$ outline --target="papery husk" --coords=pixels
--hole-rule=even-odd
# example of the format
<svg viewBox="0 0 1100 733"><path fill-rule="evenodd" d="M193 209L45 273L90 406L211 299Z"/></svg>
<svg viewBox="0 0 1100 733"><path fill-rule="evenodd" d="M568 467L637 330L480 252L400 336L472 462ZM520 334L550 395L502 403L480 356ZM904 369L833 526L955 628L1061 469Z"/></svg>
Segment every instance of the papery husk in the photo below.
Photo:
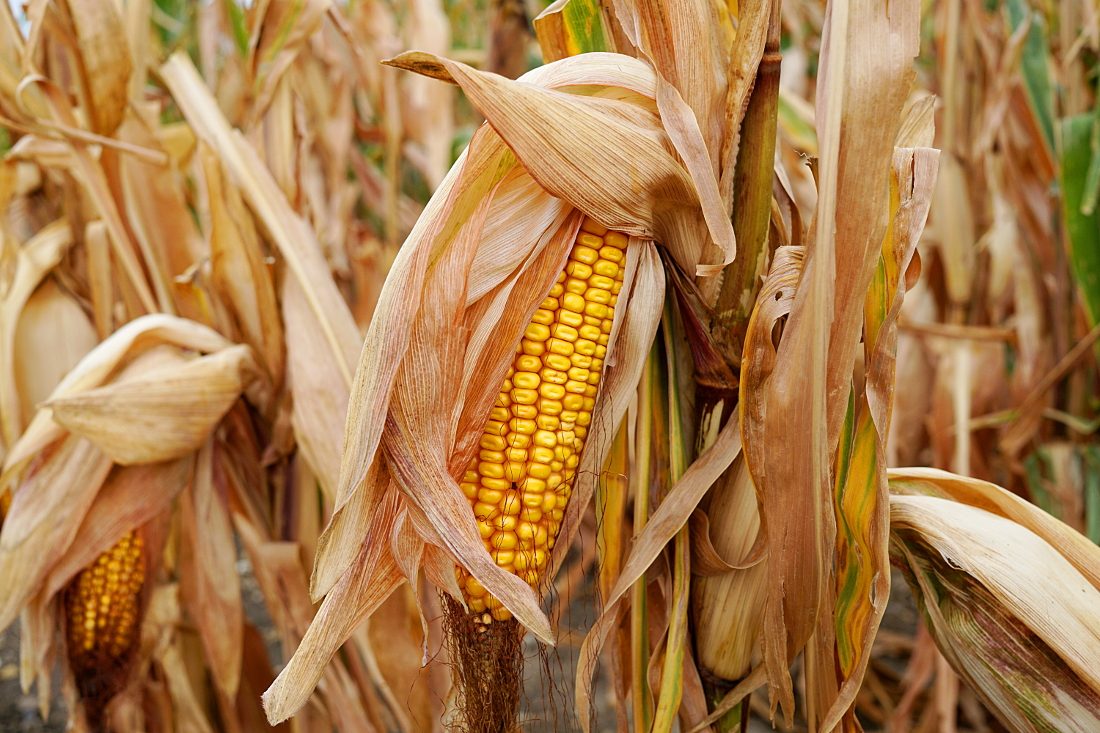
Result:
<svg viewBox="0 0 1100 733"><path fill-rule="evenodd" d="M37 405L45 400L61 380L98 342L95 329L76 300L62 291L54 282L46 281L28 300L20 316L14 339L14 377L20 404L20 416L32 416Z"/></svg>
<svg viewBox="0 0 1100 733"><path fill-rule="evenodd" d="M60 219L44 228L15 252L14 262L6 262L3 295L0 299L0 414L4 443L10 450L22 431L25 419L21 412L15 370L15 340L20 316L26 304L50 270L59 263L73 241L72 232L66 220Z"/></svg>
<svg viewBox="0 0 1100 733"><path fill-rule="evenodd" d="M52 410L54 421L76 434L88 437L119 465L153 463L178 458L193 452L199 447L236 400L257 371L250 347L237 344L212 355L132 375L127 380L73 395L49 400L44 404Z"/></svg>
<svg viewBox="0 0 1100 733"><path fill-rule="evenodd" d="M162 314L155 314L136 319L119 329L85 356L65 377L49 396L51 400L61 399L97 388L109 380L126 360L156 345L167 344L202 352L211 353L230 347L232 343L210 328L194 322ZM53 420L51 407L40 407L30 424L5 456L3 473L0 477L0 485L7 485L28 460L66 433L65 429Z"/></svg>
<svg viewBox="0 0 1100 733"><path fill-rule="evenodd" d="M1100 547L1078 532L1035 505L993 483L932 468L890 469L888 473L891 494L920 495L949 499L984 510L1013 521L1037 534L1053 547L1096 588L1100 591Z"/></svg>
<svg viewBox="0 0 1100 733"><path fill-rule="evenodd" d="M56 442L40 453L19 485L13 491L13 499L0 532L0 576L5 580L0 586L0 629L8 628L28 598L35 592L53 564L65 553L76 534L87 510L111 468L113 461L89 441L73 434Z"/></svg>
<svg viewBox="0 0 1100 733"><path fill-rule="evenodd" d="M1093 731L1100 722L1100 680L1095 663L1100 647L1100 591L1049 543L1026 527L982 509L928 496L893 496L891 502L892 557L901 566L941 652L989 708L1014 733Z"/></svg>
<svg viewBox="0 0 1100 733"><path fill-rule="evenodd" d="M760 519L756 504L756 494L744 460L740 458L715 485L708 496L705 516L709 521L707 542L726 566L712 569L713 575L694 577L692 584L692 611L694 622L696 657L699 667L714 678L732 683L738 681L748 673L759 633L766 587L767 561L762 555L759 539ZM695 558L702 554L693 546L693 570L697 572L702 568Z"/></svg>
<svg viewBox="0 0 1100 733"><path fill-rule="evenodd" d="M587 84L609 83L600 78L622 76L615 67L637 68L639 61L615 54L590 54L564 59L530 73L515 82L425 53L413 52L396 57L387 63L459 84L541 187L614 230L663 242L687 271L713 275L735 257L736 248L733 230L719 194L717 182L698 123L675 88L657 83L651 97L660 107L663 100L670 110L662 119L621 101L556 92L548 78L551 66L569 67L588 77ZM689 237L707 231L724 256L719 264L700 265L703 244Z"/></svg>

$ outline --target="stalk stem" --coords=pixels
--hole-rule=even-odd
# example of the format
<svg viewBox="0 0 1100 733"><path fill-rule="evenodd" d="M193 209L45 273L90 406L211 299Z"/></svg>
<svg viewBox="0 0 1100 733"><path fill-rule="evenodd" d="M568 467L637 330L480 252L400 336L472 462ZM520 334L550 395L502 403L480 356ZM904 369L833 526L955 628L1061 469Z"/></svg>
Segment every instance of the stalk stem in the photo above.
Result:
<svg viewBox="0 0 1100 733"><path fill-rule="evenodd" d="M739 365L747 326L763 276L770 260L769 231L772 212L772 188L777 130L778 100L781 61L779 0L773 0L767 38L746 112L741 125L741 141L734 178L733 226L739 250L737 258L723 271L723 282L715 304L716 316L713 326L714 336L731 364Z"/></svg>

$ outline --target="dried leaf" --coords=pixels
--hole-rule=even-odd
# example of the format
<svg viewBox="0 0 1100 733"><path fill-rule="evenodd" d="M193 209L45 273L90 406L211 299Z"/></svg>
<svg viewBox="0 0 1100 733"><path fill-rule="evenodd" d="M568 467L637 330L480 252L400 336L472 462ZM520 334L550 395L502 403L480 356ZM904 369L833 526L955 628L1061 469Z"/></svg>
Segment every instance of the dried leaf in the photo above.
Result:
<svg viewBox="0 0 1100 733"><path fill-rule="evenodd" d="M68 373L49 397L59 399L97 388L109 379L124 361L133 354L164 343L208 353L215 352L230 346L229 342L213 330L191 321L161 314L156 314L136 319L122 327L95 348ZM30 424L5 456L3 474L0 478L0 486L26 461L65 433L64 429L52 420L52 408L41 407Z"/></svg>
<svg viewBox="0 0 1100 733"><path fill-rule="evenodd" d="M365 538L361 554L325 598L294 655L272 685L263 695L264 707L270 722L274 724L290 717L305 704L320 679L333 654L363 621L372 614L403 580L389 550L388 536L393 525L383 521L374 534ZM397 492L390 490L378 511L383 520L395 517L397 509Z"/></svg>
<svg viewBox="0 0 1100 733"><path fill-rule="evenodd" d="M106 135L111 134L120 123L127 104L127 88L132 67L132 61L123 28L118 5L110 0L65 0L68 18L72 24L80 52L81 80L86 86L85 112L89 115L92 131Z"/></svg>
<svg viewBox="0 0 1100 733"><path fill-rule="evenodd" d="M52 410L54 420L64 427L91 440L119 464L153 463L181 457L198 449L245 388L257 370L249 347L237 344L215 354L133 375L129 380L50 400L44 405Z"/></svg>
<svg viewBox="0 0 1100 733"><path fill-rule="evenodd" d="M13 500L0 531L0 576L6 580L0 587L0 629L6 628L14 621L23 605L36 591L54 564L66 551L76 535L86 513L111 468L112 461L88 440L70 435L41 453L13 494Z"/></svg>
<svg viewBox="0 0 1100 733"><path fill-rule="evenodd" d="M240 681L243 637L243 607L239 580L236 567L237 556L223 479L219 477L213 440L207 440L198 451L190 489L182 496L180 520L184 543L181 560L181 587L184 603L196 625L214 681L222 695L229 699L236 697Z"/></svg>

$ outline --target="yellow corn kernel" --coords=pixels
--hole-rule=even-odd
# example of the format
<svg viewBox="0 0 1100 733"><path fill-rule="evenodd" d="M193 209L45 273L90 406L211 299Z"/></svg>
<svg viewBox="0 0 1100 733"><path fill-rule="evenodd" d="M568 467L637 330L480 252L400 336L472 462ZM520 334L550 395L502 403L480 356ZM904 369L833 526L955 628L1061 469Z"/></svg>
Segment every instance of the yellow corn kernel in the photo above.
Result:
<svg viewBox="0 0 1100 733"><path fill-rule="evenodd" d="M539 308L532 317L532 321L539 324L547 325L553 322L554 317L554 313L551 311Z"/></svg>
<svg viewBox="0 0 1100 733"><path fill-rule="evenodd" d="M545 343L528 339L523 339L521 342L521 346L523 353L535 356L541 356L545 351Z"/></svg>
<svg viewBox="0 0 1100 733"><path fill-rule="evenodd" d="M628 236L621 233L612 231L607 233L603 238L605 243L606 244L617 249L625 250L628 242Z"/></svg>
<svg viewBox="0 0 1100 733"><path fill-rule="evenodd" d="M511 407L509 421L512 415L517 418L528 419L534 419L538 413L534 403L530 404L516 404Z"/></svg>
<svg viewBox="0 0 1100 733"><path fill-rule="evenodd" d="M608 289L607 290L595 287L591 287L586 293L586 296L589 302L602 303L600 304L609 305L613 297Z"/></svg>
<svg viewBox="0 0 1100 733"><path fill-rule="evenodd" d="M558 371L563 371L567 370L571 363L570 357L566 357L553 353L549 353L542 356L542 361L546 368ZM540 375L542 374L540 369Z"/></svg>
<svg viewBox="0 0 1100 733"><path fill-rule="evenodd" d="M622 250L612 246L605 246L600 249L599 252L601 259L616 263L621 262L624 257Z"/></svg>
<svg viewBox="0 0 1100 733"><path fill-rule="evenodd" d="M116 660L132 650L138 637L140 595L144 581L143 538L131 531L83 570L72 580L65 593L65 608L70 664L78 674L89 674L98 671L95 666L102 663L103 655Z"/></svg>
<svg viewBox="0 0 1100 733"><path fill-rule="evenodd" d="M517 357L515 361L515 365L517 372L537 372L542 368L541 358L524 354ZM517 386L525 386L519 383Z"/></svg>
<svg viewBox="0 0 1100 733"><path fill-rule="evenodd" d="M599 258L598 250L590 246L583 246L588 242L582 243L578 237L578 246L575 246L571 257L580 262L591 266L596 263ZM603 242L595 242L591 239L588 241L599 245Z"/></svg>
<svg viewBox="0 0 1100 733"><path fill-rule="evenodd" d="M565 395L564 388L557 385L549 385L554 387L556 391L552 392L555 397L551 398L547 393L543 393L543 399L540 399L536 406L540 414L544 416L557 416L562 411L563 407L560 398Z"/></svg>
<svg viewBox="0 0 1100 733"><path fill-rule="evenodd" d="M599 237L603 237L608 233L608 229L589 217L585 217L580 227L581 231L589 233Z"/></svg>
<svg viewBox="0 0 1100 733"><path fill-rule="evenodd" d="M581 295L569 292L565 294L562 299L562 309L573 312L580 313L584 310L585 302L585 298Z"/></svg>
<svg viewBox="0 0 1100 733"><path fill-rule="evenodd" d="M566 271L571 278L575 278L579 280L588 280L592 275L592 269L590 265L585 262L571 259L566 267ZM569 290L568 279L567 281L566 289ZM592 250L584 247L591 253Z"/></svg>
<svg viewBox="0 0 1100 733"><path fill-rule="evenodd" d="M559 323L575 328L577 328L584 324L584 317L581 313L562 310L560 310L556 318Z"/></svg>
<svg viewBox="0 0 1100 733"><path fill-rule="evenodd" d="M583 450L614 313L615 296L621 288L627 238L585 217L564 269L526 328L479 443L480 449L459 485L471 504L484 544L497 565L537 587L555 542ZM469 607L483 625L512 616L477 580L460 568L459 582Z"/></svg>

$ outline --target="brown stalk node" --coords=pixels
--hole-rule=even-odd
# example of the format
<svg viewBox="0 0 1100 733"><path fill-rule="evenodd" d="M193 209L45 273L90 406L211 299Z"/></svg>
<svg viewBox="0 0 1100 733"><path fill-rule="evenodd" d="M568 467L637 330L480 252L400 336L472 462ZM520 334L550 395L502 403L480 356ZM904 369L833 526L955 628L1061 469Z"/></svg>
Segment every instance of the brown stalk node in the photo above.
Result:
<svg viewBox="0 0 1100 733"><path fill-rule="evenodd" d="M517 722L523 661L522 652L523 627L516 619L495 620L487 613L471 613L447 594L441 594L445 629L453 661L458 713L451 729L457 733L514 733L519 730Z"/></svg>

